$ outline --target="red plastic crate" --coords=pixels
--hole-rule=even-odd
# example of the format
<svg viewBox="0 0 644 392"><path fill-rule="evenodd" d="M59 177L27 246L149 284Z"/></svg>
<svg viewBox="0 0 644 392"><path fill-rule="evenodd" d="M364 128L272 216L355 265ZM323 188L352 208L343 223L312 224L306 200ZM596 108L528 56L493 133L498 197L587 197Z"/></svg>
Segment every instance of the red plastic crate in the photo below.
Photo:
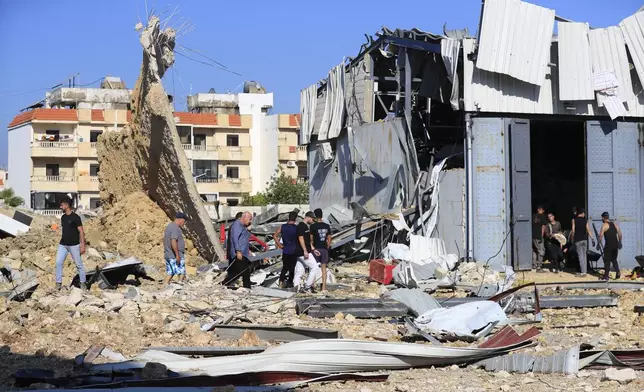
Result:
<svg viewBox="0 0 644 392"><path fill-rule="evenodd" d="M378 282L382 284L390 284L393 279L393 270L396 266L398 262L397 260L393 260L391 264L387 264L384 259L372 259L369 264L369 279L372 281Z"/></svg>

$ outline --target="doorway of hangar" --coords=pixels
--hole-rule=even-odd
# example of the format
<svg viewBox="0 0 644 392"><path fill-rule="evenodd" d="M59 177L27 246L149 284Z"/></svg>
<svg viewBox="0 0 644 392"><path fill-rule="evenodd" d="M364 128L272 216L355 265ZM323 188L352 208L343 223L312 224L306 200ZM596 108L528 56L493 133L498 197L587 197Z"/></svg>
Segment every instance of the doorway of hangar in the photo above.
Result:
<svg viewBox="0 0 644 392"><path fill-rule="evenodd" d="M532 119L530 123L530 152L531 212L535 213L538 206L543 206L547 213L553 213L555 217L561 223L563 231L571 229L572 213L572 207L586 207L586 153L585 122L581 121L539 120Z"/></svg>
<svg viewBox="0 0 644 392"><path fill-rule="evenodd" d="M644 163L644 133L640 132L637 122L594 121L576 122L507 118L471 117L469 175L471 179L468 213L471 217L468 233L474 258L512 266L517 270L531 269L532 215L537 204L544 204L547 209L553 211L565 228L570 228L572 206L585 206L591 225L599 230L602 212L607 211L619 224L624 237L619 258L622 269L636 266L635 257L644 253L644 201L642 195L642 167Z"/></svg>

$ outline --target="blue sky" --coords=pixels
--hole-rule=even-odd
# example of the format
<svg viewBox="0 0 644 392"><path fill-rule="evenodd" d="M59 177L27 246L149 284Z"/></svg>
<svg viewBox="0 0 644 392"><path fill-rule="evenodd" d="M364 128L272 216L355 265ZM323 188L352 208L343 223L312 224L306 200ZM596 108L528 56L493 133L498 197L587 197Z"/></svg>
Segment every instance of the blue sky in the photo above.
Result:
<svg viewBox="0 0 644 392"><path fill-rule="evenodd" d="M177 97L177 110L185 110L185 96L193 92L207 92L212 86L218 92L237 92L244 80L256 80L276 94L274 112L294 113L299 111L299 90L326 76L329 69L341 61L342 57L355 55L365 39L364 33L374 34L382 25L391 28L414 28L440 33L446 21L450 29L468 27L473 34L479 22L481 0L408 0L404 1L358 0L295 1L291 0L183 1L147 0L147 8L170 14L178 6L178 12L169 23L177 28L185 18L194 29L178 38L178 43L190 49L197 50L243 76L236 75L178 56L173 72L169 72L164 79L166 89ZM70 0L0 0L0 55L2 74L0 88L0 164L5 166L7 154L7 125L19 110L43 98L48 88L64 81L71 75L80 73L80 84L89 83L105 75L121 76L129 88L133 88L139 70L141 51L134 25L146 16L145 0L76 1ZM635 0L533 0L532 3L555 9L558 15L577 21L586 21L595 27L610 27L637 10L642 2Z"/></svg>

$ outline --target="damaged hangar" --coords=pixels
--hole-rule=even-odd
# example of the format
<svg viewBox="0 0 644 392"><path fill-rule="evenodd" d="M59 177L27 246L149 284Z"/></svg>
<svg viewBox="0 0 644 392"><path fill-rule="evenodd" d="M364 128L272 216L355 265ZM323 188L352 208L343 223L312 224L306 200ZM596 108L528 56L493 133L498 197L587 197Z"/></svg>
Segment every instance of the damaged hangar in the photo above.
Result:
<svg viewBox="0 0 644 392"><path fill-rule="evenodd" d="M644 11L624 19L618 27L594 28L555 16L555 11L517 0L486 0L482 8L478 37L471 36L467 30L446 31L441 36L417 30L392 30L384 28L361 47L357 56L344 60L330 71L326 79L301 91L301 143L308 145L309 161L310 203L312 207L336 204L349 207L355 202L374 214L414 207L414 220L419 226L433 219L426 235L442 238L455 253L479 260L494 260L521 270L531 269L532 215L538 204L554 213L565 229L571 227L572 207L586 206L592 230L601 228L601 213L607 211L620 225L624 238L619 260L624 269L636 266L635 257L644 253L643 200L644 137L641 124L644 120L644 43Z"/></svg>

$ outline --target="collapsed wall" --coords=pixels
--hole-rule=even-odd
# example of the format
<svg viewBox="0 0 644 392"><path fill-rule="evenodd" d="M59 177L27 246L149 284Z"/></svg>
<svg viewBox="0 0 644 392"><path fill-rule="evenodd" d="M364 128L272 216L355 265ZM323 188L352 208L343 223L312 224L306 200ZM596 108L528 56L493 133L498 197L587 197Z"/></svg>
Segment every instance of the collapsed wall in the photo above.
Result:
<svg viewBox="0 0 644 392"><path fill-rule="evenodd" d="M184 228L202 257L208 261L225 258L215 230L194 183L190 166L181 145L174 119L173 111L160 79L174 62L175 31L169 28L162 31L158 17L151 17L146 27L137 24L143 49L142 67L132 97L132 118L122 132L106 132L99 138L97 149L100 168L99 179L103 205L108 208L132 193L143 191L171 218L179 211L185 212L190 218Z"/></svg>

